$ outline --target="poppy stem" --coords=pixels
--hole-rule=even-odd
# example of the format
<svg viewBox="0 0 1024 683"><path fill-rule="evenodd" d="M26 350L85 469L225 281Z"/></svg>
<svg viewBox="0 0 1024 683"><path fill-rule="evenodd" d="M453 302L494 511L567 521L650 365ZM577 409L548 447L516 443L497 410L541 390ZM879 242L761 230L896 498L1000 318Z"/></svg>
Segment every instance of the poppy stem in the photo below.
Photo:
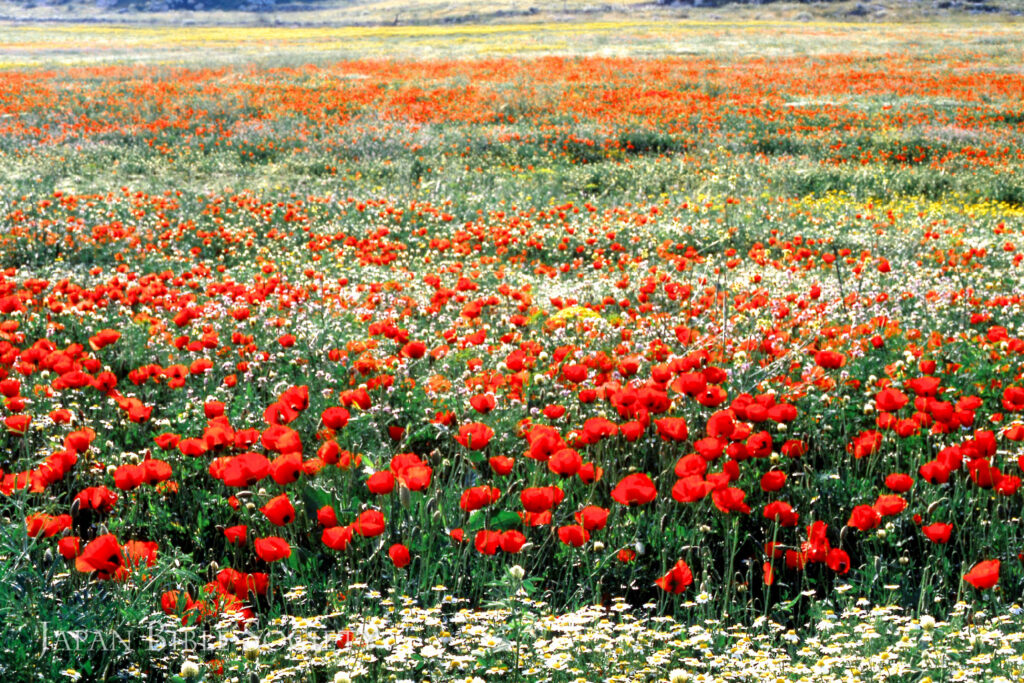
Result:
<svg viewBox="0 0 1024 683"><path fill-rule="evenodd" d="M772 571L774 575L775 550L779 528L779 519L777 517L773 519L772 526L772 538L771 553L768 560ZM764 617L767 619L769 607L770 607L770 594L771 586L765 586L764 603Z"/></svg>
<svg viewBox="0 0 1024 683"><path fill-rule="evenodd" d="M731 526L730 541L730 549L727 564L727 572L725 576L725 588L722 613L723 619L727 617L732 596L732 589L735 554L738 541L738 526L739 518L734 515L729 525Z"/></svg>

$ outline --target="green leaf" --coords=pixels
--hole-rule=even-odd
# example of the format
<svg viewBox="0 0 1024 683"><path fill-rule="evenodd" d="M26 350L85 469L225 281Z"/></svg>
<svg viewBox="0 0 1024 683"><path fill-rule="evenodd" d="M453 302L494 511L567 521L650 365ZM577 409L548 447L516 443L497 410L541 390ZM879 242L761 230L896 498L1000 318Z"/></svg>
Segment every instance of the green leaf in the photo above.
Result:
<svg viewBox="0 0 1024 683"><path fill-rule="evenodd" d="M491 526L496 529L503 530L508 530L521 526L522 520L517 513L510 511L503 511L491 518Z"/></svg>
<svg viewBox="0 0 1024 683"><path fill-rule="evenodd" d="M463 527L465 532L470 533L478 531L484 528L485 522L485 514L481 511L477 511L471 514L465 526Z"/></svg>
<svg viewBox="0 0 1024 683"><path fill-rule="evenodd" d="M331 503L329 494L324 490L310 486L305 486L300 494L303 502L306 507L307 513L311 518L315 517L317 511L322 507Z"/></svg>
<svg viewBox="0 0 1024 683"><path fill-rule="evenodd" d="M488 517L485 511L476 511L470 517L464 528L465 532L474 532L483 529L499 530L502 531L515 528L521 525L522 521L517 513L509 511L503 511Z"/></svg>

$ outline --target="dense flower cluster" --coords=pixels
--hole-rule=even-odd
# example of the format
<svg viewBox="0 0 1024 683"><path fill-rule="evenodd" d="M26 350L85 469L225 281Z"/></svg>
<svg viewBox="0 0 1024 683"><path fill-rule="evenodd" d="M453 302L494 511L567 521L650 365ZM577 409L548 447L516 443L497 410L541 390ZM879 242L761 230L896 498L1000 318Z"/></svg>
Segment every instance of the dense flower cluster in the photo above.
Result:
<svg viewBox="0 0 1024 683"><path fill-rule="evenodd" d="M962 594L993 599L1024 586L1020 509L1024 449L1024 362L1019 205L974 197L872 196L852 190L776 194L732 175L725 191L624 191L613 183L642 167L659 178L758 173L862 174L875 180L954 176L977 190L1010 184L1020 166L1020 69L978 76L971 56L887 57L872 60L844 56L764 60L555 58L400 63L369 60L258 71L111 67L79 69L70 89L57 74L1 72L3 163L17 169L79 152L83 159L117 139L154 178L135 186L3 189L0 243L0 505L50 561L56 557L78 585L158 584L151 603L188 628L226 618L240 627L273 614L296 585L360 582L426 597L437 582L458 586L458 597L482 602L516 564L556 606L624 600L673 612L685 600L798 620L843 581L910 608L948 609ZM239 170L303 166L292 187L212 188L181 182L180 170L224 162ZM184 566L199 578L187 583L157 570ZM488 171L505 186L473 184ZM918 131L914 139L887 137L890 130Z"/></svg>

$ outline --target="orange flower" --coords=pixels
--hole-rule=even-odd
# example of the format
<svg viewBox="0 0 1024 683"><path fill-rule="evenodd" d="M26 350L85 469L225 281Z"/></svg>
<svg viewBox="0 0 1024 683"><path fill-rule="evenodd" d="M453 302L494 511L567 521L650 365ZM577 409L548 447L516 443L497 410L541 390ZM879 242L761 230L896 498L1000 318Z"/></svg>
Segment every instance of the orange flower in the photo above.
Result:
<svg viewBox="0 0 1024 683"><path fill-rule="evenodd" d="M121 545L113 534L106 534L96 538L89 543L85 547L75 560L75 565L77 570L84 573L96 572L98 578L106 580L112 578L123 568L124 562Z"/></svg>
<svg viewBox="0 0 1024 683"><path fill-rule="evenodd" d="M676 563L665 575L655 581L656 585L667 592L677 594L684 592L686 588L693 583L693 576L691 570L684 560L680 559Z"/></svg>
<svg viewBox="0 0 1024 683"><path fill-rule="evenodd" d="M963 580L979 590L988 589L994 587L997 583L999 578L1000 564L1000 560L986 560L978 563L968 572L963 576Z"/></svg>
<svg viewBox="0 0 1024 683"><path fill-rule="evenodd" d="M259 538L254 541L254 549L258 557L264 561L270 563L290 557L291 553L291 548L287 541L283 538L271 536L273 537Z"/></svg>

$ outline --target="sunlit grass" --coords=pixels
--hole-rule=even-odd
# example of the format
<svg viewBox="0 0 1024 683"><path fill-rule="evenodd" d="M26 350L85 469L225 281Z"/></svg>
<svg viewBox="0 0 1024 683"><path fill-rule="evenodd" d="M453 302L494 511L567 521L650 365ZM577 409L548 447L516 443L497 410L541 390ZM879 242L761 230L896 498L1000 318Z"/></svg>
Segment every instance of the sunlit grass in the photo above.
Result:
<svg viewBox="0 0 1024 683"><path fill-rule="evenodd" d="M178 27L0 24L0 38L5 42L5 68L32 66L108 63L230 63L250 59L275 63L332 58L417 58L426 53L447 57L497 56L521 54L700 55L729 57L849 54L946 49L952 44L990 56L991 63L1012 65L1024 32L1024 26L1004 23L895 24L877 23L862 25L822 21L798 22L782 20L704 20L667 18L655 20L636 20L448 25L313 27L193 26L184 31Z"/></svg>

